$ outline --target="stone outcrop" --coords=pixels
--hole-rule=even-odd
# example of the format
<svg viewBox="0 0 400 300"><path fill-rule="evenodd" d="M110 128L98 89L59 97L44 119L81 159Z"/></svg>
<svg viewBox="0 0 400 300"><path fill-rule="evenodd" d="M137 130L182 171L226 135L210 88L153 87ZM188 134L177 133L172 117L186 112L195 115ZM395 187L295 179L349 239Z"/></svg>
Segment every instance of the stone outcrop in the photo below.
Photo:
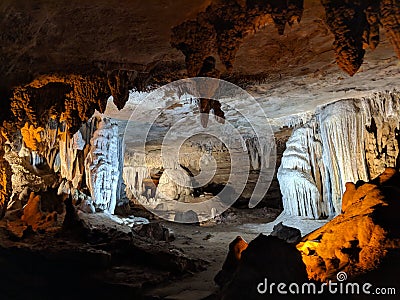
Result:
<svg viewBox="0 0 400 300"><path fill-rule="evenodd" d="M235 271L229 276L222 276L221 272L216 278L219 284L225 283L222 288L218 299L264 299L268 296L272 296L276 297L277 293L271 295L267 294L261 294L257 291L258 285L267 279L269 284L274 283L302 283L307 282L307 276L306 267L302 261L300 253L295 246L287 243L279 238L261 234L247 245L237 238L230 245L230 250L226 261L224 265L226 271L229 264L229 270Z"/></svg>
<svg viewBox="0 0 400 300"><path fill-rule="evenodd" d="M221 287L225 286L231 280L233 275L238 268L241 257L242 252L248 247L248 243L241 237L239 236L229 244L229 248L228 253L221 270L214 278L215 283Z"/></svg>
<svg viewBox="0 0 400 300"><path fill-rule="evenodd" d="M181 51L185 55L187 68L189 76L195 76L206 57L217 54L228 71L232 70L236 54L245 37L258 31L268 23L273 22L278 30L279 34L283 34L286 24L292 25L295 21L299 22L303 12L303 0L289 1L256 1L216 1L209 5L204 12L199 13L194 20L187 21L173 28L173 32L171 40L171 45ZM356 73L362 64L365 52L365 48L370 47L373 51L379 44L379 25L382 24L399 56L400 31L399 22L400 2L396 0L384 0L376 1L362 0L349 2L349 1L322 0L321 2L325 9L327 25L335 37L334 46L336 57L336 61L339 67L352 76Z"/></svg>
<svg viewBox="0 0 400 300"><path fill-rule="evenodd" d="M57 227L57 211L43 211L43 203L42 196L31 193L27 204L24 209L24 213L21 218L23 222L32 227L33 231L43 231L51 227Z"/></svg>
<svg viewBox="0 0 400 300"><path fill-rule="evenodd" d="M111 81L112 88L109 87L107 76L85 75L60 75L42 76L25 86L14 89L11 99L11 114L10 119L14 120L17 127L21 127L27 122L36 128L41 127L45 127L50 118L60 121L65 121L69 133L73 134L80 128L81 124L89 120L96 110L100 112L104 112L109 97L113 92L115 95L115 102L118 107L123 106L128 99L129 86L121 83L118 76L122 76L126 73L114 74Z"/></svg>
<svg viewBox="0 0 400 300"><path fill-rule="evenodd" d="M350 99L337 101L317 109L315 116L309 122L294 130L287 143L287 148L284 152L281 165L278 171L278 177L283 197L283 204L285 212L290 215L297 215L314 218L334 216L340 213L342 205L341 199L345 189L346 182L368 181L374 178L384 171L386 167L398 167L399 148L397 134L400 127L400 99L397 91L379 93L360 99Z"/></svg>
<svg viewBox="0 0 400 300"><path fill-rule="evenodd" d="M117 195L119 195L118 186L120 178L120 173L119 164L122 163L119 150L122 146L118 134L118 127L116 123L106 118L100 118L96 129L90 139L90 150L85 160L86 183L93 201L95 207L102 211L107 211L113 214L117 203Z"/></svg>
<svg viewBox="0 0 400 300"><path fill-rule="evenodd" d="M397 215L400 208L399 190L400 175L394 168L388 168L377 178L367 183L347 183L343 198L342 213L322 227L304 237L297 247L301 252L303 260L306 265L309 278L321 281L336 280L336 274L340 271L346 272L349 278L362 278L376 284L381 283L387 286L398 285L397 279L400 262L399 250L400 244L399 220Z"/></svg>

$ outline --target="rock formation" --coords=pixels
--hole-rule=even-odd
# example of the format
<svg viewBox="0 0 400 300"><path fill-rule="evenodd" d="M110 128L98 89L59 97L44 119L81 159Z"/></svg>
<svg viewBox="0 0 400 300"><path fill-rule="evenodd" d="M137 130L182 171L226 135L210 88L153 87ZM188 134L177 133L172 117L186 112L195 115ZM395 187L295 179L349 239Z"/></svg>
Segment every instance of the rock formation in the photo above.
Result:
<svg viewBox="0 0 400 300"><path fill-rule="evenodd" d="M2 3L0 31L4 33L0 37L1 48L0 52L0 93L2 104L0 115L3 148L6 141L14 148L22 149L17 145L21 132L33 166L37 167L43 164L45 157L50 167L61 168L60 159L56 151L43 153L44 141L52 141L40 135L50 133L54 142L55 130L49 130L49 119L58 124L64 123L70 137L79 130L82 124L88 121L95 111L103 112L110 94L118 108L122 108L128 99L129 89L145 90L184 76L208 76L229 78L239 49L246 39L269 24L275 24L280 34L284 33L286 24L291 25L302 18L304 7L303 0L273 1L210 1L205 8L203 3L194 2L184 6L180 0L170 7L165 18L159 18L156 13L149 16L148 11L157 11L161 14L165 13L161 6L150 3L137 7L129 1L123 1L115 7L99 2L76 6L64 0L55 6L43 1L34 5L17 5L12 1L7 0ZM336 1L322 0L326 15L326 23L335 37L334 46L339 66L352 76L362 64L365 46L375 48L379 40L379 25L382 25L399 55L399 24L398 19L400 4L398 0L366 1ZM11 195L10 183L11 167L1 158L0 173L2 180L2 199ZM224 116L218 102L207 101L200 102L200 108L206 112L212 110L222 123ZM212 58L214 65L212 72L203 72L202 68ZM185 57L186 69L182 66L182 59L172 47L181 51ZM215 67L221 61L227 71L220 73ZM84 170L75 168L77 179ZM261 73L266 66L258 66ZM182 11L193 11L190 16ZM146 24L152 24L149 29ZM2 149L0 157L4 156ZM202 124L206 126L206 119Z"/></svg>
<svg viewBox="0 0 400 300"><path fill-rule="evenodd" d="M215 283L221 287L225 286L231 280L233 275L238 268L241 257L242 252L248 247L248 243L239 236L229 244L229 248L228 253L221 270L214 278Z"/></svg>
<svg viewBox="0 0 400 300"><path fill-rule="evenodd" d="M171 45L181 51L185 55L187 68L189 76L196 76L205 58L217 54L228 71L232 70L236 54L245 37L258 31L268 23L273 22L281 36L284 32L286 24L292 25L295 21L300 22L303 11L303 0L289 1L216 1L209 5L204 12L199 13L195 20L187 21L173 28L173 32L171 40ZM322 0L321 2L325 8L327 25L335 37L334 46L337 65L351 76L355 74L362 64L366 48L375 49L379 42L379 24L383 26L389 36L393 46L400 57L399 46L400 40L399 29L399 22L400 2L396 0L382 0L378 1L362 0L350 2L346 1Z"/></svg>
<svg viewBox="0 0 400 300"><path fill-rule="evenodd" d="M234 271L230 278L225 276L230 281L225 282L220 274L216 278L221 283L225 283L220 291L219 299L264 299L270 296L276 297L277 293L271 295L267 294L260 294L257 289L258 285L267 279L269 284L274 283L283 283L287 284L295 282L300 283L307 282L307 276L306 267L301 259L301 256L294 245L293 246L278 238L261 234L246 246L238 239L231 243L230 250L225 265L225 271L228 263L234 268L229 269ZM238 260L237 266L233 262ZM235 255L235 259L231 258Z"/></svg>
<svg viewBox="0 0 400 300"><path fill-rule="evenodd" d="M275 225L274 224L273 230L270 235L275 236L285 241L290 244L297 244L301 239L301 232L299 229L287 226L282 223L284 222L281 222Z"/></svg>
<svg viewBox="0 0 400 300"><path fill-rule="evenodd" d="M8 162L4 157L5 152L4 150L4 146L1 142L0 145L0 217L1 219L4 215L6 211L8 203L11 197L12 191L12 186L11 181L12 171L10 166ZM2 141L2 137L0 137L0 141Z"/></svg>
<svg viewBox="0 0 400 300"><path fill-rule="evenodd" d="M74 135L70 136L66 122L59 122L51 118L44 127L37 127L27 123L21 128L20 138L16 133L14 143L6 146L8 152L4 154L4 176L12 176L12 203L21 202L25 191L32 191L37 192L46 190L50 187L57 186L59 194L71 194L76 204L82 204L82 208L86 211L92 210L92 206L96 209L113 213L117 202L120 196L121 182L120 160L122 159L121 146L117 124L109 119L98 116L94 116L77 131ZM11 172L7 173L6 167L9 167ZM9 191L4 187L3 193ZM86 196L81 190L86 191ZM82 203L86 203L85 209ZM19 206L26 204L22 202Z"/></svg>
<svg viewBox="0 0 400 300"><path fill-rule="evenodd" d="M306 236L296 247L301 251L306 266L309 278L321 281L336 280L336 274L340 271L345 271L350 279L361 278L370 282L384 284L385 286L398 285L397 279L400 261L399 253L400 245L400 234L397 213L400 209L399 192L400 175L394 168L388 168L377 178L367 183L347 183L343 199L342 213L327 224Z"/></svg>
<svg viewBox="0 0 400 300"><path fill-rule="evenodd" d="M284 211L288 214L317 218L338 215L341 210L341 196L345 189L345 182L369 181L383 172L386 167L398 167L399 144L398 144L397 133L400 127L400 99L397 91L379 93L360 99L350 99L338 101L319 108L314 117L306 124L294 130L292 135L287 144L278 173L283 199Z"/></svg>
<svg viewBox="0 0 400 300"><path fill-rule="evenodd" d="M347 1L321 0L326 12L326 22L332 32L335 36L334 46L337 64L351 76L355 74L361 66L365 52L365 48L370 47L372 50L376 48L379 42L379 26L382 25L388 35L397 54L400 58L400 40L399 31L400 27L399 23L400 19L399 15L400 11L400 2L396 0L384 0L376 1L362 0L349 2Z"/></svg>
<svg viewBox="0 0 400 300"><path fill-rule="evenodd" d="M83 125L71 138L65 129L61 134L61 138L59 143L60 171L61 178L65 179L59 189L60 193L69 193L73 194L74 191L87 187L90 198L89 202L93 204L96 209L113 213L119 196L120 180L120 169L119 165L122 159L120 150L121 144L117 124L109 119L98 116L95 116L88 122Z"/></svg>
<svg viewBox="0 0 400 300"><path fill-rule="evenodd" d="M57 211L53 210L49 212L43 211L42 206L43 208L42 196L31 193L27 204L24 208L23 213L21 220L27 224L27 225L31 226L34 231L39 231L48 229L50 227L57 227Z"/></svg>
<svg viewBox="0 0 400 300"><path fill-rule="evenodd" d="M119 150L122 146L118 134L118 126L109 119L105 118L101 118L99 123L90 140L90 150L85 160L86 183L90 192L94 204L97 209L113 213L117 203L118 185L120 178L120 173L119 164L123 157L119 157L120 152Z"/></svg>
<svg viewBox="0 0 400 300"><path fill-rule="evenodd" d="M280 34L283 34L286 24L292 25L295 21L299 22L301 18L303 9L303 0L279 1L256 1L216 1L209 5L204 12L200 12L197 16L195 20L189 20L177 26L172 29L171 45L181 51L185 55L185 59L188 75L192 77L198 75L201 67L206 58L218 54L221 61L228 71L232 71L236 54L245 37L258 31L268 22L273 22L277 28Z"/></svg>
<svg viewBox="0 0 400 300"><path fill-rule="evenodd" d="M226 145L220 140L211 136L191 136L179 149L179 154L172 150L162 150L162 141L153 141L151 145L146 146L145 153L137 147L126 149L124 155L123 178L128 194L132 195L132 199L140 200L140 203L145 203L154 208L162 201L174 199L183 202L192 202L194 194L206 191L217 194L228 184L232 166L231 156L234 151L236 141L232 139L232 145ZM243 202L247 205L259 177L260 170L269 166L272 160L269 155L263 155L263 153L271 154L271 140L267 138L258 139L250 134L243 137L248 151L248 161L251 172L243 191L240 192ZM200 184L195 179L211 178ZM202 177L196 177L202 172ZM176 161L178 155L180 161ZM215 165L215 174L213 169Z"/></svg>

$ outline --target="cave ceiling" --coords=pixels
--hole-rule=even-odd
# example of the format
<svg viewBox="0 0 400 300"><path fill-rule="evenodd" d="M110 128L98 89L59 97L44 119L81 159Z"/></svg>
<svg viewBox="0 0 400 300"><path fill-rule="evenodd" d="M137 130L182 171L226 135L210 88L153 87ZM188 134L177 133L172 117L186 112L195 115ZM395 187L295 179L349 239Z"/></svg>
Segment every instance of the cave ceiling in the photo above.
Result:
<svg viewBox="0 0 400 300"><path fill-rule="evenodd" d="M367 1L299 0L238 0L234 1L214 0L161 0L157 1L103 0L49 0L25 1L3 0L0 5L0 93L2 104L0 118L5 133L28 122L36 126L43 126L52 117L65 120L72 133L97 110L101 112L105 110L108 98L111 94L117 107L122 108L127 100L130 89L142 91L179 79L198 75L219 77L244 87L258 98L287 94L286 101L300 101L298 95L313 97L319 92L334 93L336 97L346 92L394 88L398 82L398 57L400 53L400 0ZM204 61L209 55L216 59L216 68L211 72L200 72Z"/></svg>

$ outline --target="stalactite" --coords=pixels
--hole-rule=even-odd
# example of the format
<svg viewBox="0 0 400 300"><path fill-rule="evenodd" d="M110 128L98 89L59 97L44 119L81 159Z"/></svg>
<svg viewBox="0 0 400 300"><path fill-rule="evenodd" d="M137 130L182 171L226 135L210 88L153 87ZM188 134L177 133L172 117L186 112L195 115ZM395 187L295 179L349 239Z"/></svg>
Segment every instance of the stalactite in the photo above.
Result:
<svg viewBox="0 0 400 300"><path fill-rule="evenodd" d="M380 21L385 29L394 48L396 52L398 57L400 58L400 0L380 0Z"/></svg>
<svg viewBox="0 0 400 300"><path fill-rule="evenodd" d="M336 61L339 67L352 76L357 72L362 63L365 52L365 48L370 47L372 50L376 48L379 42L379 22L383 25L399 58L400 58L400 0L381 0L377 1L365 0L350 1L340 0L321 0L326 12L326 22L331 31L335 36L334 46L336 57Z"/></svg>
<svg viewBox="0 0 400 300"><path fill-rule="evenodd" d="M177 26L172 29L171 45L181 51L185 56L186 65L189 76L196 76L199 72L204 60L208 57L218 53L219 57L221 61L229 72L232 70L236 55L245 37L258 31L270 20L275 24L278 30L279 34L284 34L284 29L286 24L292 25L295 21L299 22L301 18L303 10L303 0L281 1L259 1L255 0L246 2L236 1L222 1L214 2L207 7L205 11L198 14L195 20L189 20Z"/></svg>
<svg viewBox="0 0 400 300"><path fill-rule="evenodd" d="M62 181L58 188L59 193L73 194L75 198L75 193L82 188L89 188L89 194L86 199L99 210L106 211L113 213L117 202L120 198L122 185L120 162L123 153L117 124L109 119L97 115L93 117L71 136L65 121L59 123L56 119L50 118L47 124L43 127L39 127L26 123L21 130L22 142L19 152L11 151L6 157L11 166L13 182L13 192L18 195L27 187L35 192L52 185L59 175ZM82 195L75 200L82 200Z"/></svg>

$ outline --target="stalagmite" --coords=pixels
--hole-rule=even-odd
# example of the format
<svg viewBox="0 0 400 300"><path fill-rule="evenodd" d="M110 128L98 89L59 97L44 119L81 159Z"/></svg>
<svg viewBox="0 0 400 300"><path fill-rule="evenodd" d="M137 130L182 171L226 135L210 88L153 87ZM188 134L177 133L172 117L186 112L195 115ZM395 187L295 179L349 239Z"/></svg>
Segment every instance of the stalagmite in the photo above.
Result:
<svg viewBox="0 0 400 300"><path fill-rule="evenodd" d="M119 169L118 148L119 144L118 137L118 126L109 119L105 118L101 118L98 124L98 127L90 141L90 151L85 161L86 175L86 183L90 191L95 207L108 212L113 213L116 205L117 197L117 189L119 178Z"/></svg>
<svg viewBox="0 0 400 300"><path fill-rule="evenodd" d="M295 129L287 144L278 173L278 179L280 183L285 213L314 218L338 215L341 210L341 198L344 191L346 182L369 181L383 172L386 167L396 167L399 151L397 133L400 127L400 94L395 91L377 93L361 99L348 99L335 102L318 108L314 117L303 126Z"/></svg>
<svg viewBox="0 0 400 300"><path fill-rule="evenodd" d="M37 191L53 184L57 178L53 173L58 173L62 180L58 187L58 194L74 194L79 190L87 187L90 195L75 197L78 202L86 201L89 206L93 205L98 210L113 213L118 199L121 197L122 182L120 161L123 151L118 131L118 125L113 121L100 115L94 115L90 120L82 125L80 129L71 136L65 122L49 119L48 124L43 128L37 128L27 123L21 131L22 141L18 154L11 151L7 158L13 170L14 192L18 194L27 187L32 190ZM91 206L89 211L94 211ZM42 170L42 166L48 166Z"/></svg>

